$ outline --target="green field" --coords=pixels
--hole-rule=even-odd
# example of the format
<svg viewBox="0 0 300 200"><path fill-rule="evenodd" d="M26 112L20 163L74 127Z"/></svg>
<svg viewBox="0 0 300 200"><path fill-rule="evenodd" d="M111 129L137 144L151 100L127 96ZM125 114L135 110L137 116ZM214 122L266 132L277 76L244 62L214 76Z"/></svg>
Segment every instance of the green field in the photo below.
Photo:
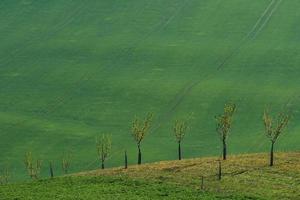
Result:
<svg viewBox="0 0 300 200"><path fill-rule="evenodd" d="M15 180L24 178L23 155L29 150L42 159L44 164L43 174L47 173L48 161L53 160L59 171L61 155L66 151L72 151L72 172L83 171L97 168L95 144L95 137L104 133L112 134L113 150L108 166L122 166L124 148L128 150L130 163L136 163L136 146L130 135L131 121L135 115L143 116L150 111L155 114L154 127L151 133L143 143L144 161L149 162L160 160L176 159L176 144L171 135L173 119L194 113L192 127L183 144L184 158L209 155L219 155L220 145L215 128L214 116L222 111L223 104L228 101L236 102L238 106L233 128L229 141L229 154L268 151L268 141L263 134L262 113L265 106L269 105L276 111L286 107L293 109L294 115L286 134L280 140L277 146L278 151L299 150L300 135L299 112L300 57L298 53L300 49L300 26L298 25L300 0L132 0L128 1L96 0L38 0L1 0L0 5L0 166L9 165L13 170Z"/></svg>

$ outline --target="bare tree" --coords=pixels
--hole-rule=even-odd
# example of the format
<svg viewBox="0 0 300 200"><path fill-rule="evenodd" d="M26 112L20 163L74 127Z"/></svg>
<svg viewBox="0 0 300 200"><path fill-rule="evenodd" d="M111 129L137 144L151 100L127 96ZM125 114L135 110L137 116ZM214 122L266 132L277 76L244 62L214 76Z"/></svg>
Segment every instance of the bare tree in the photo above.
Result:
<svg viewBox="0 0 300 200"><path fill-rule="evenodd" d="M187 121L183 120L176 120L173 128L174 134L176 141L178 144L178 159L180 160L182 159L182 155L181 144L186 134L188 128L188 124Z"/></svg>
<svg viewBox="0 0 300 200"><path fill-rule="evenodd" d="M38 175L39 176L42 164L41 160L37 159L35 161L31 152L27 152L25 155L24 163L27 170L29 176L33 179L38 179Z"/></svg>
<svg viewBox="0 0 300 200"><path fill-rule="evenodd" d="M97 139L96 140L96 144L97 152L101 162L101 168L104 169L105 167L105 162L107 159L110 153L111 149L111 138L107 135L102 135L102 137Z"/></svg>
<svg viewBox="0 0 300 200"><path fill-rule="evenodd" d="M71 166L71 154L69 153L65 153L62 157L62 164L61 162L62 166L62 170L64 174L68 174Z"/></svg>
<svg viewBox="0 0 300 200"><path fill-rule="evenodd" d="M224 113L221 115L215 117L217 124L217 125L216 129L219 134L223 147L223 160L226 160L227 156L227 141L229 133L231 129L232 123L232 117L236 110L236 105L232 103L226 103L224 107Z"/></svg>
<svg viewBox="0 0 300 200"><path fill-rule="evenodd" d="M137 145L138 151L138 163L139 165L143 162L142 161L141 144L143 140L147 134L150 128L153 116L152 112L151 114L150 112L144 120L143 120L136 118L134 120L132 126L132 135Z"/></svg>
<svg viewBox="0 0 300 200"><path fill-rule="evenodd" d="M272 117L267 109L266 108L263 115L263 119L265 130L265 132L266 136L270 139L271 143L270 158L270 166L273 166L274 164L274 146L277 140L282 133L284 129L287 126L290 119L291 115L284 112L280 112L275 120Z"/></svg>

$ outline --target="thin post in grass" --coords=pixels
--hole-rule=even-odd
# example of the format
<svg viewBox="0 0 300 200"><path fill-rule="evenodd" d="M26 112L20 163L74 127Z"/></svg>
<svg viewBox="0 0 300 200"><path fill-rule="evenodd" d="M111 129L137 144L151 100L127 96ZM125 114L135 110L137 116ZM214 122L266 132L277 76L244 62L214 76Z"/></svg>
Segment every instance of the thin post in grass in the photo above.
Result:
<svg viewBox="0 0 300 200"><path fill-rule="evenodd" d="M49 170L51 179L52 178L54 178L54 172L52 162L49 163Z"/></svg>
<svg viewBox="0 0 300 200"><path fill-rule="evenodd" d="M127 169L128 167L128 161L127 152L125 149L124 160L125 164L124 168Z"/></svg>
<svg viewBox="0 0 300 200"><path fill-rule="evenodd" d="M204 176L201 176L201 190L204 190Z"/></svg>
<svg viewBox="0 0 300 200"><path fill-rule="evenodd" d="M218 180L221 181L222 177L222 164L220 159L218 162Z"/></svg>

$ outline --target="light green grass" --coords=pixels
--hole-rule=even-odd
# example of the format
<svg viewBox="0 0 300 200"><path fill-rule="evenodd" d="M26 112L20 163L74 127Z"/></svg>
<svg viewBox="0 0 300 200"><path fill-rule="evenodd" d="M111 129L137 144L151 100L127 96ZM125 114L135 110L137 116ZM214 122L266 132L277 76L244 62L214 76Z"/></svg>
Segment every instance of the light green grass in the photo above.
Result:
<svg viewBox="0 0 300 200"><path fill-rule="evenodd" d="M113 145L113 153L107 166L118 166L122 164L124 148L128 151L130 163L136 163L136 147L130 135L131 120L136 114L142 116L151 111L155 113L155 128L143 143L144 162L176 158L176 144L171 135L173 119L193 112L195 119L183 145L184 157L192 157L208 155L219 155L219 141L215 131L214 116L222 111L222 106L229 99L237 103L238 109L229 142L229 153L255 152L268 150L268 141L264 138L261 116L265 104L271 105L276 111L287 105L295 110L294 116L289 128L276 147L281 151L298 149L300 127L297 125L299 104L298 92L300 59L299 55L300 30L297 24L300 2L296 0L283 0L276 10L272 11L277 0L262 20L266 20L272 14L267 22L262 21L256 30L257 37L253 39L246 37L269 5L272 0L179 0L147 1L135 0L122 2L105 0L98 1L94 0L59 1L3 0L0 4L0 154L1 166L8 164L12 167L16 180L25 177L22 160L26 150L30 150L43 159L44 166L43 173L47 173L48 161L53 160L58 171L60 167L59 161L64 151L71 151L73 155L72 172L93 169L100 165L96 163L95 136L104 133L112 133ZM221 70L216 70L225 59L227 61ZM226 58L238 50L228 61Z"/></svg>

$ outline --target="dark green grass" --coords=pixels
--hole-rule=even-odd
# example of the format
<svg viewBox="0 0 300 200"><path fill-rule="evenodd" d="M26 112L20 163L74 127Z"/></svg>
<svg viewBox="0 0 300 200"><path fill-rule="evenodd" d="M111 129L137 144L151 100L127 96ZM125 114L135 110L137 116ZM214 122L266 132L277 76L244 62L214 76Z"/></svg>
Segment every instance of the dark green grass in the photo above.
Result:
<svg viewBox="0 0 300 200"><path fill-rule="evenodd" d="M44 161L43 174L47 172L48 161L53 160L56 166L56 172L60 171L60 160L64 151L71 151L73 156L72 171L86 170L96 168L95 137L103 133L112 134L113 144L113 152L107 166L116 166L122 164L124 148L128 150L130 164L136 161L136 147L130 135L131 120L136 114L142 116L149 111L155 112L154 131L148 136L143 144L144 162L176 158L176 144L171 135L173 119L194 112L192 127L183 144L184 157L191 157L207 155L219 155L219 141L215 131L214 116L222 111L222 105L230 99L239 105L229 143L229 153L255 152L268 150L268 140L264 138L261 117L264 106L269 105L277 111L286 105L294 110L294 116L286 135L282 137L276 147L282 151L298 149L299 138L299 101L298 94L300 58L298 54L300 46L300 30L298 24L300 2L296 0L283 1L273 13L268 21L254 39L245 38L272 0L186 0L143 1L135 0L122 2L105 0L98 1L72 0L59 1L3 0L0 4L0 158L1 166L8 164L13 170L14 178L25 178L22 160L26 151L31 150ZM221 70L216 70L224 60L228 60ZM238 52L231 57L232 52Z"/></svg>

